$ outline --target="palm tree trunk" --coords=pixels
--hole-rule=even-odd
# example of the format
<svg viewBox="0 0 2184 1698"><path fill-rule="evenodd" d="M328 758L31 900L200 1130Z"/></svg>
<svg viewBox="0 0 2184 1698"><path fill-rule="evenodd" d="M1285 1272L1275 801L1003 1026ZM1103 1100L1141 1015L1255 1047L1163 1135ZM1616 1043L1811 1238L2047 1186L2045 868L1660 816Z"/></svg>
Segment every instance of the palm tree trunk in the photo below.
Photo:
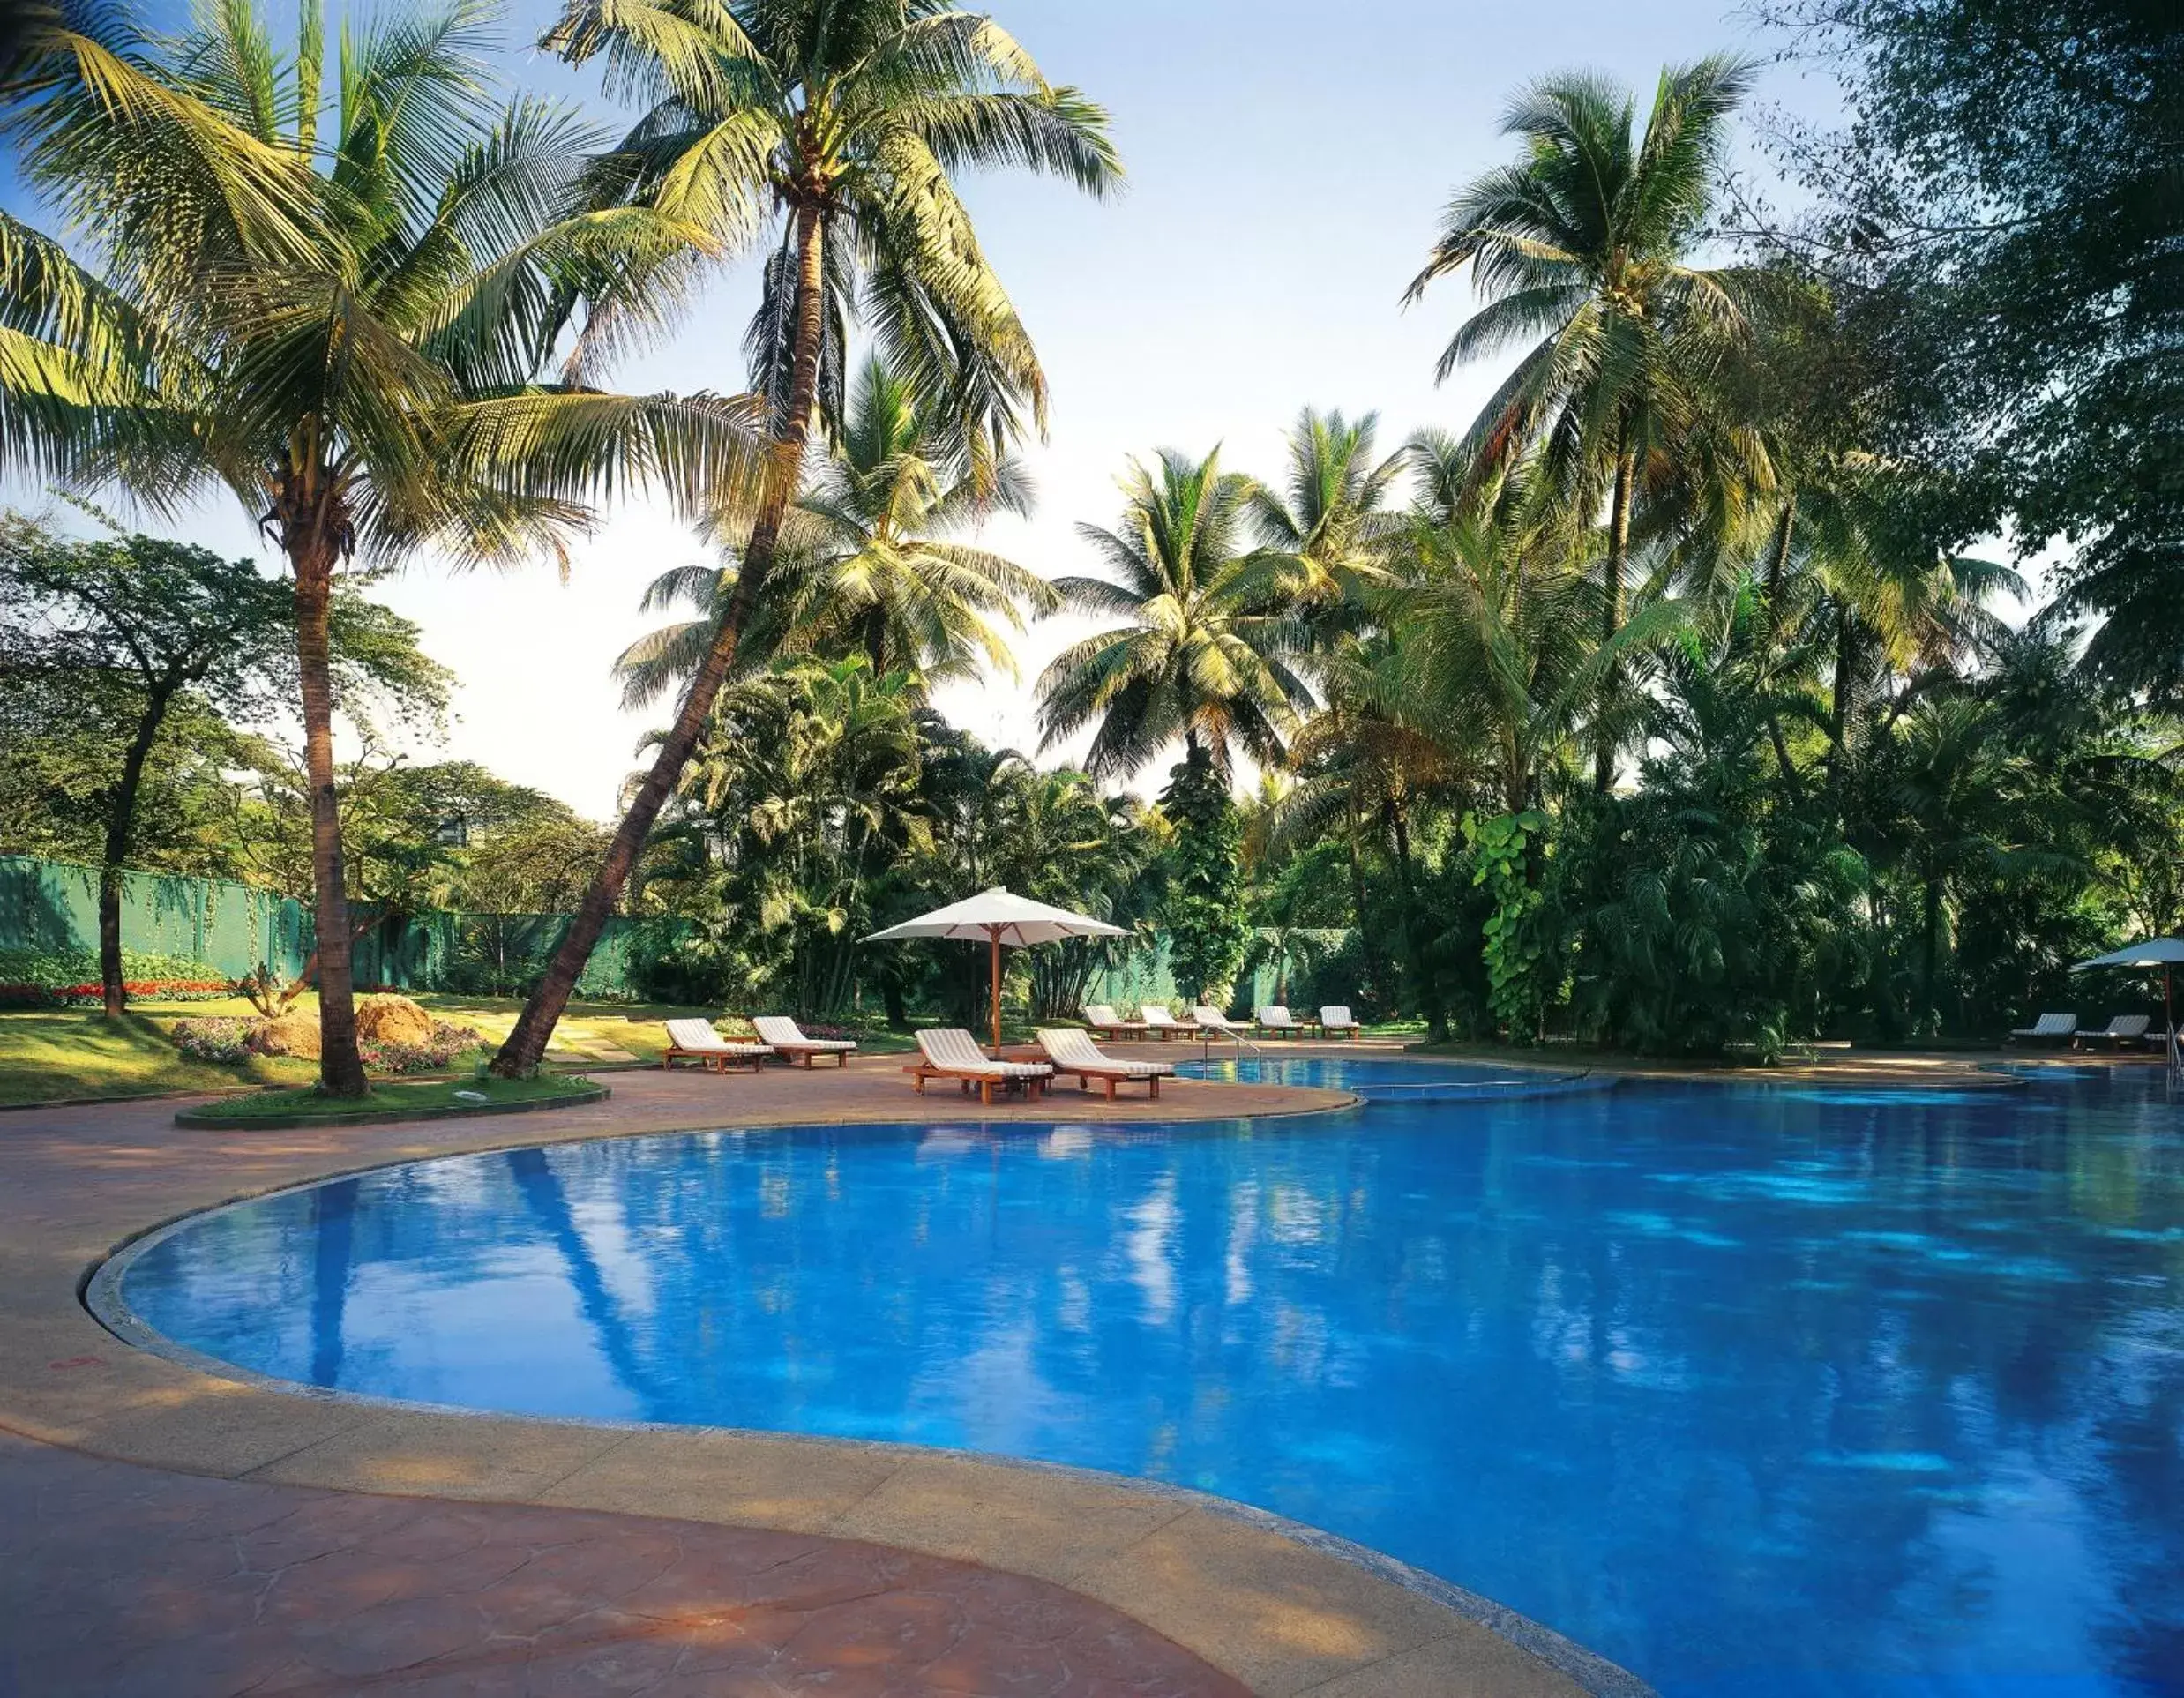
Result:
<svg viewBox="0 0 2184 1698"><path fill-rule="evenodd" d="M332 733L333 699L329 656L329 624L333 548L317 526L303 526L291 538L288 548L295 577L297 646L304 732L304 760L310 802L315 932L320 1005L320 1089L334 1096L363 1096L368 1088L357 1045L352 972L352 931L346 894L341 832L336 793Z"/></svg>
<svg viewBox="0 0 2184 1698"><path fill-rule="evenodd" d="M694 677L675 722L634 798L544 976L491 1065L495 1075L512 1079L534 1073L639 856L657 814L673 790L707 722L735 656L739 634L774 561L782 525L797 491L816 393L824 326L823 262L825 214L808 203L797 210L798 267L796 342L789 405L776 423L772 468L731 601L705 661Z"/></svg>
<svg viewBox="0 0 2184 1698"><path fill-rule="evenodd" d="M1623 624L1623 581L1627 557L1635 478L1635 453L1627 444L1619 452L1609 524L1608 555L1604 569L1602 643L1612 642ZM1605 795L1613 786L1617 754L1614 737L1603 724L1596 744L1595 791ZM1619 668L1612 668L1603 681L1602 699L1604 708L1612 703L1619 684Z"/></svg>
<svg viewBox="0 0 2184 1698"><path fill-rule="evenodd" d="M1931 1035L1937 1030L1936 1005L1940 937L1942 907L1942 880L1939 874L1929 871L1924 883L1922 917L1924 927L1921 1002L1914 1027Z"/></svg>
<svg viewBox="0 0 2184 1698"><path fill-rule="evenodd" d="M1855 662L1855 639L1852 617L1846 607L1838 610L1836 655L1830 699L1828 767L1831 784L1840 783L1846 754L1850 699L1853 687Z"/></svg>
<svg viewBox="0 0 2184 1698"><path fill-rule="evenodd" d="M1384 955L1369 920L1367 910L1367 889L1361 843L1363 830L1353 796L1349 805L1348 851L1352 892L1354 922L1359 936L1365 977L1385 1007L1392 1007L1395 1000L1394 984Z"/></svg>
<svg viewBox="0 0 2184 1698"><path fill-rule="evenodd" d="M151 688L135 735L128 750L108 819L101 874L98 920L103 1014L117 1018L125 1012L126 994L122 956L121 915L124 862L129 852L136 804L147 757L178 684L168 679Z"/></svg>
<svg viewBox="0 0 2184 1698"><path fill-rule="evenodd" d="M1447 1022L1437 978L1425 960L1421 920L1418 914L1407 816L1401 805L1389 802L1387 814L1402 900L1405 952L1417 990L1419 1007L1426 1021L1429 1038L1440 1039L1447 1036Z"/></svg>
<svg viewBox="0 0 2184 1698"><path fill-rule="evenodd" d="M1787 499L1778 521L1774 550L1770 557L1765 591L1769 615L1770 638L1778 637L1782 620L1781 597L1791 553L1798 498L1793 492Z"/></svg>

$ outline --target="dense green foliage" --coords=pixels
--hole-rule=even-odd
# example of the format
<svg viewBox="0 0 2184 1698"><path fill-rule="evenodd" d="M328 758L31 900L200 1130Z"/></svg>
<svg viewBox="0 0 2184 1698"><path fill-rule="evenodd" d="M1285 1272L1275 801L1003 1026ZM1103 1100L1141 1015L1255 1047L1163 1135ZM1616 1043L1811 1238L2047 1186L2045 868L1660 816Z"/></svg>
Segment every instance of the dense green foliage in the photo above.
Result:
<svg viewBox="0 0 2184 1698"><path fill-rule="evenodd" d="M1046 402L1029 337L977 246L954 181L970 164L1031 168L1103 192L1118 176L1102 115L985 20L918 0L806 5L572 4L549 43L647 110L618 145L584 137L543 106L475 107L468 11L364 41L339 138L309 149L310 30L284 82L244 10L226 8L178 64L130 36L115 74L180 102L108 131L81 90L90 34L49 41L25 136L34 177L91 231L111 277L82 272L26 226L0 223L0 431L16 460L85 481L130 467L154 500L209 474L263 491L298 580L451 527L480 556L563 534L607 482L655 475L692 505L715 558L657 578L645 609L678 614L622 655L627 699L671 707L612 834L473 767L287 757L211 672L183 680L139 744L135 859L326 891L329 845L348 842L343 888L385 911L576 912L548 972L466 943L479 988L537 990L497 1066L533 1066L610 912L659 916L639 966L653 995L830 1017L980 1007L986 961L960 946L863 946L871 931L995 883L1116 921L1133 939L1022 952L1010 989L1038 1019L1073 1013L1101 968L1158 936L1182 997L1234 998L1258 968L1284 999L1422 1017L1434 1033L1769 1058L1810 1038L1978 1042L2073 994L2071 961L2184 921L2178 708L2184 704L2184 528L2178 20L2118 0L2064 14L2035 0L1783 0L1777 13L1845 74L1845 131L1782 136L1808 209L1785 223L1724 176L1752 69L1719 57L1666 70L1648 101L1586 75L1551 76L1511 101L1508 161L1453 192L1410 299L1437 310L1467 277L1477 307L1454 325L1440 370L1514 354L1477 418L1383 451L1376 416L1303 410L1271 477L1174 447L1127 464L1118 518L1078 528L1097 574L1047 578L981 545L982 520L1030 508L1013 443ZM81 621L54 657L0 672L0 846L81 854L145 691ZM752 394L730 403L629 402L574 384L631 329L662 322L703 262L753 246L768 252L749 339ZM982 746L935 713L935 686L1013 667L1013 636L1058 610L1093 620L1037 680L1045 745L1083 738L1082 770ZM355 378L328 392L296 350L329 336L329 254L363 277ZM278 250L262 269L296 284L284 318L262 288L238 289L227 341L199 271ZM414 116L386 106L396 41L448 73ZM112 210L93 204L124 140L150 151ZM2044 606L2001 557L2053 550ZM198 225L150 204L146 184L197 194ZM1166 766L1156 802L1119 791Z"/></svg>

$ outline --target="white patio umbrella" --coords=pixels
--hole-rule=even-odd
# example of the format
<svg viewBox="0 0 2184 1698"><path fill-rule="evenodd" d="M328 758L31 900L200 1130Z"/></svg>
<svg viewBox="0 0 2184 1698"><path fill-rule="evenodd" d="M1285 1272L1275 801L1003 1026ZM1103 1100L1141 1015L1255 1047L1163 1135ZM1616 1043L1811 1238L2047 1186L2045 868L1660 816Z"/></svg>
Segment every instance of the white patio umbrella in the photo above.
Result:
<svg viewBox="0 0 2184 1698"><path fill-rule="evenodd" d="M894 941L917 939L946 939L988 942L991 954L991 1032L993 1051L998 1057L1001 1046L1000 1026L1001 949L1003 946L1023 946L1076 937L1123 937L1127 931L1103 921L1027 899L999 886L871 935L864 942Z"/></svg>
<svg viewBox="0 0 2184 1698"><path fill-rule="evenodd" d="M2173 976L2174 969L2184 962L2184 939L2163 938L2147 940L2074 965L2071 971L2079 972L2104 968L2147 970L2158 968L2163 972L2166 1052L2171 1069L2180 1066L2173 996Z"/></svg>

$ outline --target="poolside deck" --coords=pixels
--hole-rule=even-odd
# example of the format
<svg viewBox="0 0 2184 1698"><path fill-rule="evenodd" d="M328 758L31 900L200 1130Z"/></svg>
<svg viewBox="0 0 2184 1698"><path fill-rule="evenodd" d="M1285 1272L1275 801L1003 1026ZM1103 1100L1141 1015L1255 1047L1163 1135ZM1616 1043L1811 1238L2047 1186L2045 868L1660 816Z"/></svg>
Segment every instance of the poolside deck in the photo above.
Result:
<svg viewBox="0 0 2184 1698"><path fill-rule="evenodd" d="M1203 1499L1098 1477L880 1446L697 1430L638 1430L442 1413L317 1398L206 1375L118 1342L78 1299L86 1272L117 1245L160 1222L234 1198L347 1171L445 1153L742 1123L1198 1120L1319 1111L1347 1103L1339 1093L1176 1081L1158 1104L1058 1090L1049 1101L979 1107L944 1090L915 1096L897 1058L872 1057L836 1073L614 1073L610 1103L507 1118L279 1132L188 1131L173 1126L174 1099L0 1114L0 1431L1 1661L27 1694L432 1693L1305 1694L1347 1698L1448 1692L1525 1698L1645 1690L1627 1675L1456 1593L1423 1591L1294 1531Z"/></svg>

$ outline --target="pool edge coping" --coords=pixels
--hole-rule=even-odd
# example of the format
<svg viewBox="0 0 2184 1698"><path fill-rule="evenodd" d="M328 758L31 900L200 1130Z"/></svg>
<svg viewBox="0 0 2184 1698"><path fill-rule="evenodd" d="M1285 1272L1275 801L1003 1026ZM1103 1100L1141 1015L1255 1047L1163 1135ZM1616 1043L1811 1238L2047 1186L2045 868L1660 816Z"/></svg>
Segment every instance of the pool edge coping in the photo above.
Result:
<svg viewBox="0 0 2184 1698"><path fill-rule="evenodd" d="M1481 1632L1534 1660L1590 1698L1654 1698L1654 1689L1642 1679L1523 1614L1362 1545L1238 1501L1162 1482L1058 1463L926 1446L759 1430L518 1416L325 1390L256 1373L190 1350L153 1329L130 1308L119 1288L131 1261L191 1223L274 1196L403 1166L580 1142L744 1131L931 1126L931 1121L805 1118L621 1133L587 1128L546 1138L512 1135L507 1141L334 1167L179 1211L121 1238L80 1271L73 1290L79 1316L138 1356L270 1405L355 1410L360 1427L376 1422L406 1425L428 1442L411 1450L429 1455L435 1425L456 1418L473 1432L656 1433L768 1450L785 1446L819 1456L862 1455L886 1462L896 1473L929 1462L960 1469L1006 1498L1027 1477L1059 1481L1090 1499L1118 1494L1175 1505L1179 1517L1196 1510L1211 1522L1248 1529L1423 1602L1455 1619L1456 1632L1429 1635L1331 1673L1313 1666L1259 1689L1290 1694L1338 1681L1356 1694L1407 1692L1401 1672L1391 1670L1392 1687L1371 1685L1373 1670L1470 1631ZM1280 1657L1279 1634L1230 1619L1211 1641L1147 1619L1139 1608L1087 1593L1164 1634L1208 1662L1241 1678L1245 1650ZM1230 1116L1195 1115L1168 1124L1178 1128L1363 1112L1368 1104L1358 1094L1315 1088L1311 1103ZM177 1465L170 1454L61 1439L34 1430L25 1435L146 1466L239 1479L289 1461L319 1441L236 1472ZM968 1556L955 1545L924 1545L896 1532L872 1541L1028 1575L1078 1591L1078 1586L1010 1559L1007 1545ZM367 1495L448 1496L445 1488L402 1492L337 1479L287 1481ZM1159 1122L1106 1122L1064 1114L1050 1124L1133 1128ZM1021 1129L1051 1123L965 1118L940 1121ZM537 1494L473 1493L473 1500L540 1503ZM680 1518L733 1526L754 1522L685 1513ZM1237 1540L1245 1574L1254 1567L1245 1540ZM1238 1634L1262 1642L1248 1648L1225 1642ZM1310 1662L1304 1652L1290 1651L1291 1663Z"/></svg>

